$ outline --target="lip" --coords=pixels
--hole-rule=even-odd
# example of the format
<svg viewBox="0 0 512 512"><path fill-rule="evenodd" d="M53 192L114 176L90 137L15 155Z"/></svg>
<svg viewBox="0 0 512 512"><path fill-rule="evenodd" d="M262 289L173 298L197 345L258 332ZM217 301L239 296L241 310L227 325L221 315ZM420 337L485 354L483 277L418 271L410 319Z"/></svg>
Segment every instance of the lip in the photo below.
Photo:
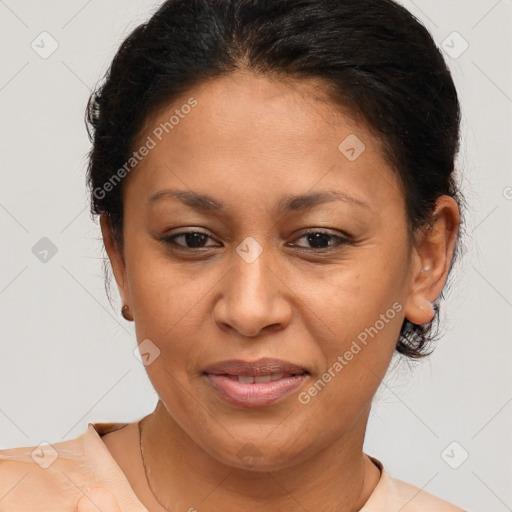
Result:
<svg viewBox="0 0 512 512"><path fill-rule="evenodd" d="M237 359L223 361L209 365L204 369L204 373L218 375L228 375L257 376L266 375L272 373L297 374L304 373L309 373L305 367L288 362L283 360L270 358L262 358L255 361L248 361Z"/></svg>
<svg viewBox="0 0 512 512"><path fill-rule="evenodd" d="M255 361L235 360L228 360L208 365L204 370L203 374L214 391L227 401L237 406L250 408L265 407L285 398L299 388L308 377L310 373L305 367L282 360L269 358L263 358ZM253 378L269 376L274 379L267 382L239 382L238 377Z"/></svg>

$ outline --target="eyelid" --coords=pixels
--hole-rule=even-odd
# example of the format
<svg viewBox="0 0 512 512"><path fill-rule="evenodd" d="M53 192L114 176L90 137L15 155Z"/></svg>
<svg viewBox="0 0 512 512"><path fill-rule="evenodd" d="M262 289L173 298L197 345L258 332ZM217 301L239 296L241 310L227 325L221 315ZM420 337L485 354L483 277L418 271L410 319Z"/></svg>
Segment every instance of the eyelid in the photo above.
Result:
<svg viewBox="0 0 512 512"><path fill-rule="evenodd" d="M315 233L322 233L330 236L342 238L349 240L352 240L352 236L346 232L329 228L324 228L320 227L316 228L314 227L312 228L307 228L303 230L300 230L296 236L301 237L308 234Z"/></svg>

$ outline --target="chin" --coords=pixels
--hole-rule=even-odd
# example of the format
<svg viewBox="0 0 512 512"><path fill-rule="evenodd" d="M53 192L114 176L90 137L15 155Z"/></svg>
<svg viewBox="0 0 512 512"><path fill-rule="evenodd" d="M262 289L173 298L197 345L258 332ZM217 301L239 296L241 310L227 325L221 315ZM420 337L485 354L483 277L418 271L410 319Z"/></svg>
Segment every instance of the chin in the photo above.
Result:
<svg viewBox="0 0 512 512"><path fill-rule="evenodd" d="M204 442L200 443L202 449L209 453L211 457L223 464L233 468L255 472L264 472L284 470L304 461L321 448L315 440L297 439L297 428L286 432L280 432L280 435L269 436L265 433L272 430L263 429L249 433L231 428L228 433L224 431L213 436L205 437ZM273 428L284 428L276 423Z"/></svg>

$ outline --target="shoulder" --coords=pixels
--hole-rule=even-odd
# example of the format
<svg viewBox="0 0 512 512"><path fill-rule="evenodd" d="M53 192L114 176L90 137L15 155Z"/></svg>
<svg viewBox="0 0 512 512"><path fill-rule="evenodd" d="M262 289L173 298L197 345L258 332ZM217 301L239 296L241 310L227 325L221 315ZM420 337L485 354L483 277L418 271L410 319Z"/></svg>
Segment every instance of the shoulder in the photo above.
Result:
<svg viewBox="0 0 512 512"><path fill-rule="evenodd" d="M76 503L73 499L76 493L75 483L80 484L80 472L77 467L80 463L81 442L78 437L76 440L57 443L0 450L0 510L8 510L14 512L29 510L38 510L43 511L71 509Z"/></svg>
<svg viewBox="0 0 512 512"><path fill-rule="evenodd" d="M468 512L463 509L428 492L418 487L398 479L388 476L391 481L390 486L394 491L398 499L403 505L402 512Z"/></svg>
<svg viewBox="0 0 512 512"><path fill-rule="evenodd" d="M360 512L377 512L383 510L399 510L402 512L469 512L461 508L430 493L429 493L418 487L391 476L384 468L381 462L374 458L370 457L377 465L381 471L381 477L378 484L369 499Z"/></svg>
<svg viewBox="0 0 512 512"><path fill-rule="evenodd" d="M93 431L93 424L89 424L88 430L74 439L51 444L43 443L37 446L18 447L0 450L0 511L19 512L37 511L42 512L55 512L75 510L78 499L83 495L83 490L97 480L91 461L91 443L96 435ZM109 426L113 424L103 424Z"/></svg>

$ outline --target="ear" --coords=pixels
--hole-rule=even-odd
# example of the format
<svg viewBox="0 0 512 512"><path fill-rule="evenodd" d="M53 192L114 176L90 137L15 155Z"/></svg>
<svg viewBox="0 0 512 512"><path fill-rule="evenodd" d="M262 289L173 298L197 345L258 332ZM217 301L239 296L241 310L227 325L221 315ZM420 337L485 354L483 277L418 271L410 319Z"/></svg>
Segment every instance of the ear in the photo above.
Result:
<svg viewBox="0 0 512 512"><path fill-rule="evenodd" d="M129 295L128 290L128 283L126 275L126 267L122 250L114 239L113 232L109 218L107 214L101 214L100 219L100 223L104 246L108 255L123 304L128 304Z"/></svg>
<svg viewBox="0 0 512 512"><path fill-rule="evenodd" d="M442 292L447 279L454 251L460 224L460 215L457 202L450 196L443 195L438 198L435 205L431 224L417 235L415 246L412 251L411 282L405 310L405 316L411 323L422 324L430 322L434 317L434 312L432 304Z"/></svg>

